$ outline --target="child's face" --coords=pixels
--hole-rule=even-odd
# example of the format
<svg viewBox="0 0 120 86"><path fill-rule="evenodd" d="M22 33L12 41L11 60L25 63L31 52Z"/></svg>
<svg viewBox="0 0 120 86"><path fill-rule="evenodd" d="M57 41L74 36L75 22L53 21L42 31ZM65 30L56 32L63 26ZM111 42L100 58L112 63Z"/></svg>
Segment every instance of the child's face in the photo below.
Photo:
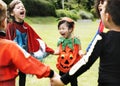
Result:
<svg viewBox="0 0 120 86"><path fill-rule="evenodd" d="M14 8L12 13L10 14L13 16L14 16L16 21L18 22L22 22L24 19L26 14L26 10L23 4L21 3L17 4L16 4Z"/></svg>
<svg viewBox="0 0 120 86"><path fill-rule="evenodd" d="M108 18L108 13L105 12L107 3L107 0L104 0L104 2L99 4L99 8L101 19L105 27L108 27L108 20L109 16Z"/></svg>
<svg viewBox="0 0 120 86"><path fill-rule="evenodd" d="M65 38L70 38L72 30L73 29L68 29L68 27L66 23L64 23L60 25L58 30L59 30L60 35Z"/></svg>

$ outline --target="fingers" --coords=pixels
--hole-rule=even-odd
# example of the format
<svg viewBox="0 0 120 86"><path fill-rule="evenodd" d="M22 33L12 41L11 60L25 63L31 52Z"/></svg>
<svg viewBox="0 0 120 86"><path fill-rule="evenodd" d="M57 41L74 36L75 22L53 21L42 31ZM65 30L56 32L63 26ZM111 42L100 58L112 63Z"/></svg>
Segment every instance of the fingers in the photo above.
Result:
<svg viewBox="0 0 120 86"><path fill-rule="evenodd" d="M55 72L53 78L50 79L51 86L64 86L63 82L61 81L60 76L56 73Z"/></svg>

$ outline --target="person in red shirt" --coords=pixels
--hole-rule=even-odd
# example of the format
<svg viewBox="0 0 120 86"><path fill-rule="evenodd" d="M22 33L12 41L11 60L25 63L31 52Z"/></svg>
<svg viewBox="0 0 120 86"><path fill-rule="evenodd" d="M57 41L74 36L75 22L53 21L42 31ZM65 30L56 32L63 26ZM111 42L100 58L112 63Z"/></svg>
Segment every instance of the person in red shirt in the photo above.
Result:
<svg viewBox="0 0 120 86"><path fill-rule="evenodd" d="M4 39L5 33L6 32L4 32L7 25L7 7L6 3L1 0L0 1L0 86L15 86L15 80L18 74L18 69L23 72L27 74L31 74L35 75L39 78L48 77L50 78L55 77L59 77L59 75L55 73L54 72L50 67L42 63L38 60L33 57L23 49L17 45L18 44L14 42L6 39Z"/></svg>
<svg viewBox="0 0 120 86"><path fill-rule="evenodd" d="M53 54L54 52L55 51L51 48L47 46L47 45L42 39L34 30L28 23L24 21L24 19L26 16L26 10L24 5L21 0L12 0L8 6L8 17L9 21L8 22L6 32L6 38L10 40L15 41L18 45L24 49L34 57L39 60L41 61L42 60L50 54ZM19 71L19 86L25 86L26 80L26 74L22 73L24 72Z"/></svg>

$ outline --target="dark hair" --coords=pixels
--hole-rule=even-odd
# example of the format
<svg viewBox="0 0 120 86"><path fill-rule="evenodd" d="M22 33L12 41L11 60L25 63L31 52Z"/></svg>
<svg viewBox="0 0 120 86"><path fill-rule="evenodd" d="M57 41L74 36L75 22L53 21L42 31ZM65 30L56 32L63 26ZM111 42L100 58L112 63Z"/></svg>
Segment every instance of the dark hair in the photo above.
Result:
<svg viewBox="0 0 120 86"><path fill-rule="evenodd" d="M107 12L111 15L112 19L115 24L120 26L120 11L119 13L120 7L120 0L107 0L106 12Z"/></svg>
<svg viewBox="0 0 120 86"><path fill-rule="evenodd" d="M100 0L95 0L95 10L98 17L100 17L100 13L98 7L99 3L100 5Z"/></svg>
<svg viewBox="0 0 120 86"><path fill-rule="evenodd" d="M58 30L60 26L60 25L64 23L66 23L66 24L68 27L68 29L74 28L74 22L69 22L65 20L61 20L58 24Z"/></svg>

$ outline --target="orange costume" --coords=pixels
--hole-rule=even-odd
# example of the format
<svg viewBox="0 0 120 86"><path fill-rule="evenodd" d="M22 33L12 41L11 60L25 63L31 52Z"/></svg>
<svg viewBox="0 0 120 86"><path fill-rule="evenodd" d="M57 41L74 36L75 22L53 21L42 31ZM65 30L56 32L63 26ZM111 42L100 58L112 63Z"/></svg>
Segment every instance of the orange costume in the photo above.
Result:
<svg viewBox="0 0 120 86"><path fill-rule="evenodd" d="M52 77L54 73L50 68L50 67L45 65L39 61L37 60L24 50L21 48L14 42L4 39L0 38L0 86L15 86L15 78L17 77L18 73L17 69L18 69L25 73L29 74L33 74L37 76L38 78L47 77ZM4 34L1 31L0 35L1 37L1 33Z"/></svg>
<svg viewBox="0 0 120 86"><path fill-rule="evenodd" d="M81 58L78 53L79 51L80 40L79 39L75 37L70 39L66 39L61 37L59 40L58 44L60 51L60 53L57 61L58 61L56 66L57 66L58 69L64 73L65 73L70 70L71 67Z"/></svg>

